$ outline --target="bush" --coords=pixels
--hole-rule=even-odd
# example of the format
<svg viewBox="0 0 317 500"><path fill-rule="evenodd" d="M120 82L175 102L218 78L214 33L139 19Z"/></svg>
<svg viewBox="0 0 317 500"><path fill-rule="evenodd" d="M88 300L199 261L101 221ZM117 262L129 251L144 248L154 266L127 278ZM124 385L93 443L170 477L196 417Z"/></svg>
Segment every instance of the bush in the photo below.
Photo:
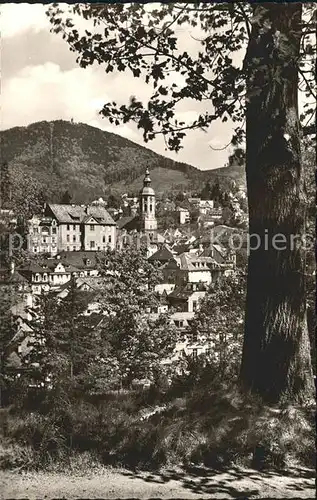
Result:
<svg viewBox="0 0 317 500"><path fill-rule="evenodd" d="M13 469L30 469L34 468L35 461L35 454L33 448L30 446L24 446L17 443L13 443L7 440L3 440L0 444L0 470Z"/></svg>
<svg viewBox="0 0 317 500"><path fill-rule="evenodd" d="M13 415L8 424L7 433L8 437L16 441L20 446L33 449L33 466L36 468L45 466L55 460L59 460L64 459L67 454L66 440L53 418L35 412L23 414L20 416Z"/></svg>
<svg viewBox="0 0 317 500"><path fill-rule="evenodd" d="M251 422L251 427L246 439L246 445L250 448L254 448L252 464L256 469L273 468L282 468L295 462L299 462L304 465L309 466L314 466L315 454L315 443L313 415L303 409L292 407L281 409L277 409L265 408L257 419Z"/></svg>
<svg viewBox="0 0 317 500"><path fill-rule="evenodd" d="M193 393L185 398L179 398L161 415L155 415L143 424L142 428L135 431L132 427L125 437L124 445L119 449L125 458L128 449L130 454L136 449L135 461L145 458L152 454L152 465L196 463L215 468L220 468L234 464L249 466L259 469L281 469L295 463L300 463L307 466L314 466L315 448L313 414L297 408L274 409L263 406L257 398L240 394L238 388L219 387L214 392L202 391Z"/></svg>
<svg viewBox="0 0 317 500"><path fill-rule="evenodd" d="M243 394L232 383L231 387L219 382L211 388L206 385L204 389L195 386L182 393L181 397L172 396L172 392L160 394L149 390L126 393L111 393L98 402L74 400L56 402L55 408L45 413L36 412L17 415L11 412L7 428L7 438L12 441L0 452L1 467L56 467L62 465L72 470L89 469L88 464L107 464L130 467L156 468L165 464L176 465L194 463L216 468L221 468L235 464L261 469L283 468L296 463L313 467L315 454L314 417L313 411L296 408L271 408L264 406L259 399Z"/></svg>

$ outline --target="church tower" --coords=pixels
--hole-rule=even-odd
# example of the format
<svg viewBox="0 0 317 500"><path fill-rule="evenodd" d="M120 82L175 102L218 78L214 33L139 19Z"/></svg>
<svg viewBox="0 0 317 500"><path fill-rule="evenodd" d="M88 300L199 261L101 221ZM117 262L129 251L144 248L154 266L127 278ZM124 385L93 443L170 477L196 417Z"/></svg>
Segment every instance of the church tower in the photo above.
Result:
<svg viewBox="0 0 317 500"><path fill-rule="evenodd" d="M140 219L141 225L140 229L142 233L148 234L149 238L152 240L155 238L157 230L157 221L155 215L155 193L151 185L151 180L149 174L149 170L147 167L143 183L143 187L140 192Z"/></svg>

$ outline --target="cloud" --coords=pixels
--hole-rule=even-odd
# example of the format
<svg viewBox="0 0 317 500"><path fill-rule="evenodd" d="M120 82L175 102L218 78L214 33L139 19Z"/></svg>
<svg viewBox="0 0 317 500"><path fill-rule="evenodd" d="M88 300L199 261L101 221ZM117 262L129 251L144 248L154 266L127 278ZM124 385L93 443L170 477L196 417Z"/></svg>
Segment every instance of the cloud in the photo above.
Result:
<svg viewBox="0 0 317 500"><path fill-rule="evenodd" d="M126 99L126 87L134 90L128 75L112 76L104 74L101 70L90 67L84 70L78 67L63 72L58 64L50 62L41 65L23 67L14 77L4 81L2 88L2 96L3 100L1 118L1 128L4 129L16 126L25 126L36 121L65 119L81 122L118 134L135 141L142 142L141 134L134 125L124 125L117 127L110 124L98 114L106 101Z"/></svg>
<svg viewBox="0 0 317 500"><path fill-rule="evenodd" d="M161 136L146 145L143 141L142 134L135 124L127 124L116 127L100 116L99 112L105 102L116 100L121 103L127 100L128 95L134 94L144 97L145 93L151 91L142 80L136 80L128 74L114 75L107 75L99 68L88 67L84 70L78 67L63 72L58 64L51 62L47 62L43 65L27 66L22 69L13 77L3 82L2 90L2 99L1 128L4 129L16 126L24 126L37 121L65 119L85 123L123 136L155 151L179 161L189 163L203 169L222 166L227 156L226 152L215 152L210 149L209 143L214 132L206 133L198 131L190 131L184 142L184 149L177 154L165 150L164 140ZM197 112L194 108L178 113L178 119L192 120L197 116ZM216 123L213 128L217 137L221 131Z"/></svg>
<svg viewBox="0 0 317 500"><path fill-rule="evenodd" d="M75 55L69 51L68 45L59 37L49 33L49 22L45 12L48 7L38 4L6 4L1 7L2 51L2 100L1 129L27 125L37 121L65 119L85 123L123 136L168 157L191 164L203 169L223 166L228 155L226 151L212 151L209 144L214 145L213 137L220 137L225 144L229 137L228 126L215 122L208 133L190 130L183 143L184 147L178 154L167 151L163 137L159 136L153 141L144 144L142 133L135 124L131 123L116 127L100 116L99 112L106 101L126 103L132 94L145 103L154 89L143 80L134 78L130 72L106 74L101 66L92 66L82 69L75 63ZM186 122L194 119L198 114L207 110L207 103L187 99L177 106L177 118ZM182 44L189 52L197 49L199 43L192 39L186 31L179 32ZM177 73L172 73L170 79L180 84L184 83L184 78ZM68 9L67 4L63 4L62 9Z"/></svg>
<svg viewBox="0 0 317 500"><path fill-rule="evenodd" d="M46 8L44 5L40 4L30 5L26 3L16 4L10 4L8 3L1 6L0 26L2 38L7 38L22 34L30 30L37 32L49 29L49 21L45 14Z"/></svg>
<svg viewBox="0 0 317 500"><path fill-rule="evenodd" d="M30 65L35 66L42 65L49 61L59 65L63 71L78 67L75 54L69 50L65 42L60 37L54 36L47 31L40 31L37 33L29 29L28 31L19 35L1 39L1 59L2 81L6 81L10 78L15 76L25 67Z"/></svg>
<svg viewBox="0 0 317 500"><path fill-rule="evenodd" d="M102 82L96 73L90 68L83 70L76 68L63 72L57 63L47 62L42 65L25 67L14 77L3 83L2 91L3 102L2 111L2 126L6 128L18 125L26 125L34 121L62 119L68 120L72 118L78 121L83 121L95 119L101 102L109 98L103 88Z"/></svg>

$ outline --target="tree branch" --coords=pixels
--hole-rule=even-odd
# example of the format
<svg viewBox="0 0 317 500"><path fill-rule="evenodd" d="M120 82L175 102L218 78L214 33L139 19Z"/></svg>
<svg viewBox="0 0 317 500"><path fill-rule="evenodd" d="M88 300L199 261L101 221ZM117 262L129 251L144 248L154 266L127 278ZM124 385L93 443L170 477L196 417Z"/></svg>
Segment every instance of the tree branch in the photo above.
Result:
<svg viewBox="0 0 317 500"><path fill-rule="evenodd" d="M245 22L246 27L249 39L251 36L251 24L249 19L244 9L244 8L240 2L237 2L236 5L240 12Z"/></svg>
<svg viewBox="0 0 317 500"><path fill-rule="evenodd" d="M309 81L306 77L303 71L299 68L298 69L298 70L306 84L307 88L307 90L312 96L316 101L316 95L312 89Z"/></svg>
<svg viewBox="0 0 317 500"><path fill-rule="evenodd" d="M309 126L303 127L303 136L315 135L316 133L316 127L315 125L311 125Z"/></svg>

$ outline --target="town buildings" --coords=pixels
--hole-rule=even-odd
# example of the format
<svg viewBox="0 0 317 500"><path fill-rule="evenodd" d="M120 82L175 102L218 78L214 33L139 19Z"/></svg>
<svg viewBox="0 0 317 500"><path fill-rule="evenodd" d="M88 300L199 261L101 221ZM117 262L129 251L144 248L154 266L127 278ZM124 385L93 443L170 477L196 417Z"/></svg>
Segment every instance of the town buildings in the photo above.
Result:
<svg viewBox="0 0 317 500"><path fill-rule="evenodd" d="M151 180L148 168L147 168L143 182L143 186L139 194L139 210L136 214L134 209L131 216L122 217L118 219L117 224L119 232L118 237L121 243L132 240L127 235L133 237L133 235L138 235L140 240L142 240L150 246L155 247L155 246L159 237L157 231L156 206L156 202L154 189L151 186ZM133 208L135 208L135 201L133 198Z"/></svg>
<svg viewBox="0 0 317 500"><path fill-rule="evenodd" d="M64 251L75 251L84 250L101 251L109 248L114 249L116 245L116 223L103 205L83 205L45 204L43 217L33 217L29 222L29 232L27 240L27 248L30 253L45 253L51 255L55 255L59 252Z"/></svg>
<svg viewBox="0 0 317 500"><path fill-rule="evenodd" d="M79 289L93 294L94 298L87 305L87 315L102 314L96 295L98 291L98 252L109 249L118 251L125 245L143 242L148 246L148 260L158 265L162 273L162 281L156 286L157 304L149 314L155 315L169 313L172 322L182 334L181 340L174 349L177 354L206 352L209 347L200 339L200 345L186 334L210 284L217 283L234 271L236 264L235 253L221 244L213 243L207 222L209 218L213 225L221 215L222 209L214 206L212 200L193 199L192 204L204 222L203 227L198 223L195 231L187 224L191 212L187 209L175 206L180 215L180 225L185 227L169 229L162 234L158 232L158 223L156 215L156 199L148 169L146 170L142 188L139 194L139 205L137 210L136 199L124 196L124 203L132 203L133 210L130 216L122 217L118 208L116 221L110 214L104 199L94 200L90 205L58 204L46 204L41 217L33 217L29 222L28 249L30 255L37 256L35 260L30 260L0 279L0 283L10 286L15 283L20 293L15 310L23 320L27 322L36 297L51 290L60 298L64 297L68 294L72 277Z"/></svg>
<svg viewBox="0 0 317 500"><path fill-rule="evenodd" d="M181 207L177 207L176 211L177 210L179 214L179 223L182 225L187 223L190 222L190 213L188 209Z"/></svg>

